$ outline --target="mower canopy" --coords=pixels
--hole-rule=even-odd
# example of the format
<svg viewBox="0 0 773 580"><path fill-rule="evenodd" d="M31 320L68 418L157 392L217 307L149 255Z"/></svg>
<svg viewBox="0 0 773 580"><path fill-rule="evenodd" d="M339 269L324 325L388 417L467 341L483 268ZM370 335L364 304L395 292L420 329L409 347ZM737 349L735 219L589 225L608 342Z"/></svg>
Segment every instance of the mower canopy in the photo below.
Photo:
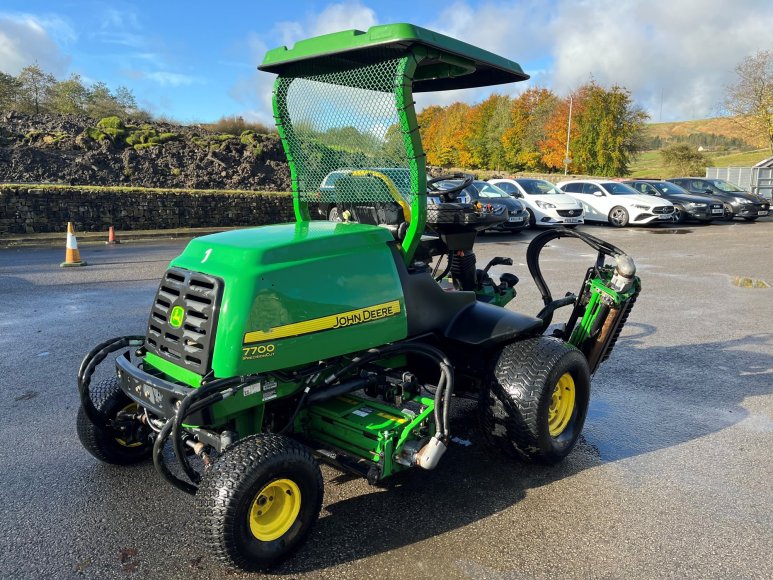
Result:
<svg viewBox="0 0 773 580"><path fill-rule="evenodd" d="M412 92L459 89L519 81L529 78L516 63L468 44L411 24L391 24L371 27L368 31L350 30L300 41L291 48L279 47L268 52L259 69L279 74L274 86L273 104L276 123L290 167L296 220L309 221L309 203L335 203L339 214L361 223L391 227L398 241L403 258L409 263L424 231L426 220L426 168Z"/></svg>

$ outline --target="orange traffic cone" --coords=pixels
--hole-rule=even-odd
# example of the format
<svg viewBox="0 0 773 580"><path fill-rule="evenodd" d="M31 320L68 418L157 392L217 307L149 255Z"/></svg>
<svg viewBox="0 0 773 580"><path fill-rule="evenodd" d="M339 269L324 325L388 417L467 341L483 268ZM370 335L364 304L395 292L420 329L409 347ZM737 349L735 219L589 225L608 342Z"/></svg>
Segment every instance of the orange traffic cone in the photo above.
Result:
<svg viewBox="0 0 773 580"><path fill-rule="evenodd" d="M116 244L120 244L120 241L115 238L115 233L114 226L110 226L109 229L109 234L108 241L105 243L112 245Z"/></svg>
<svg viewBox="0 0 773 580"><path fill-rule="evenodd" d="M71 222L68 222L66 246L66 257L65 262L61 263L59 267L66 267L87 266L86 262L81 260L77 244L77 242Z"/></svg>

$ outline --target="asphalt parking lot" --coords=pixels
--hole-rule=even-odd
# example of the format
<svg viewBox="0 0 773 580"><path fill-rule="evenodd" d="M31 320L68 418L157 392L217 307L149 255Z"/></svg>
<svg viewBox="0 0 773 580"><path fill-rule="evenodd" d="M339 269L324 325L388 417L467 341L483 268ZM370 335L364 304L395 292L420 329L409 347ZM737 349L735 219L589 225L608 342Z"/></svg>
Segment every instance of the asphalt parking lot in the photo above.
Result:
<svg viewBox="0 0 773 580"><path fill-rule="evenodd" d="M588 421L580 444L561 466L547 468L506 460L483 449L469 405L459 404L452 429L458 440L434 472L408 471L380 489L324 466L325 500L320 520L302 551L276 571L277 577L366 578L642 578L665 577L718 578L773 578L773 288L735 287L736 276L773 282L773 219L752 223L616 229L591 225L583 229L625 249L636 260L644 288L614 354L595 376ZM190 578L249 577L226 570L212 560L197 538L191 498L165 484L149 464L123 469L100 464L82 449L75 433L76 394L75 375L82 356L97 342L118 335L143 333L157 281L184 241L81 246L87 268L60 270L63 247L0 249L0 413L0 487L1 493L0 578ZM476 248L481 263L496 255L513 257L515 266L494 268L494 272L512 271L521 278L513 310L536 313L540 299L525 266L525 247L533 233L484 235ZM577 241L561 241L544 249L544 270L555 295L577 290L584 272L596 256Z"/></svg>

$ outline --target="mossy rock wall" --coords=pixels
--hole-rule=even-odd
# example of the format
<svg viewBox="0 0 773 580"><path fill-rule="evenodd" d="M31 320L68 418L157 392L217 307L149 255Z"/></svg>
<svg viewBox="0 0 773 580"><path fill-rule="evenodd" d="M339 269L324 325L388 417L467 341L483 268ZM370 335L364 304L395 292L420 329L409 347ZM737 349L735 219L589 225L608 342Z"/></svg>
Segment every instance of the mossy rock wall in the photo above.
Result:
<svg viewBox="0 0 773 580"><path fill-rule="evenodd" d="M7 235L66 231L67 221L73 222L77 231L106 231L111 225L120 230L166 229L186 227L208 227L253 226L294 221L291 195L286 193L197 191L171 190L65 187L0 186L0 236Z"/></svg>

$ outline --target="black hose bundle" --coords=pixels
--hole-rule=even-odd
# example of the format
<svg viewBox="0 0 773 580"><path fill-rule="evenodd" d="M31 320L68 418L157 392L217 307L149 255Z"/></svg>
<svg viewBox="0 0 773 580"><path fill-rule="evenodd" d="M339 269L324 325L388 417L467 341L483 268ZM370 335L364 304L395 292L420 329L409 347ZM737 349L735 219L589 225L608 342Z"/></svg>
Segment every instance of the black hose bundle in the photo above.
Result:
<svg viewBox="0 0 773 580"><path fill-rule="evenodd" d="M77 376L77 383L81 404L86 415L93 424L104 429L109 429L111 419L96 409L91 399L89 390L92 377L97 367L112 353L128 347L140 347L144 345L145 337L137 335L131 335L114 338L103 342L95 347L86 355L81 363Z"/></svg>

